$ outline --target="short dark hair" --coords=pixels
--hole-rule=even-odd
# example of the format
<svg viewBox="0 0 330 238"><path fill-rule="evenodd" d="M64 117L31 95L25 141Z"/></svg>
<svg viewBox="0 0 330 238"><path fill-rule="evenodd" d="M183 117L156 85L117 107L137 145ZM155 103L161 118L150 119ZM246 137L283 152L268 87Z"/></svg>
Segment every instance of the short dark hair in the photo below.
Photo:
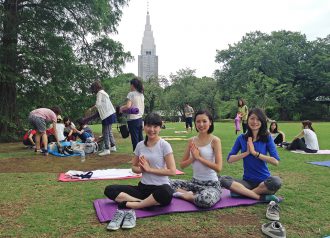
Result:
<svg viewBox="0 0 330 238"><path fill-rule="evenodd" d="M100 90L104 89L103 88L100 81L98 80L97 80L93 82L90 87L90 91L95 94L97 94Z"/></svg>
<svg viewBox="0 0 330 238"><path fill-rule="evenodd" d="M194 120L195 127L197 132L198 132L196 125L196 119L198 115L200 115L205 114L209 119L211 123L211 124L207 132L209 134L213 132L214 130L214 122L213 118L211 114L208 110L198 110L195 115Z"/></svg>
<svg viewBox="0 0 330 238"><path fill-rule="evenodd" d="M152 125L161 127L163 123L161 116L159 114L155 113L151 112L153 113L149 113L144 119L144 125ZM144 142L145 146L147 146L148 137L146 134Z"/></svg>
<svg viewBox="0 0 330 238"><path fill-rule="evenodd" d="M60 115L62 112L60 108L61 107L55 106L50 109L57 115Z"/></svg>

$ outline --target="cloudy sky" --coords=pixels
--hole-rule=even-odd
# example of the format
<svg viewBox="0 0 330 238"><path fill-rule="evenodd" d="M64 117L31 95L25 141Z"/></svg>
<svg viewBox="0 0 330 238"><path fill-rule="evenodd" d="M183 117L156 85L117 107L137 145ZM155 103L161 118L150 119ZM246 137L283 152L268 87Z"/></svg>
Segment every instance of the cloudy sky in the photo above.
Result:
<svg viewBox="0 0 330 238"><path fill-rule="evenodd" d="M171 73L175 73L180 69L186 68L195 69L197 77L211 76L218 66L215 62L216 50L227 49L229 44L233 44L241 40L242 36L249 32L258 30L265 33L282 30L297 31L306 35L308 40L314 40L319 37L323 38L330 34L330 0L324 0L240 0L149 0L149 14L156 46L156 51L159 58L159 74L168 77ZM140 51L146 19L147 7L147 0L131 0L128 6L123 9L123 17L118 29L118 34L112 37L124 45L125 50L130 52L135 57L135 61L127 64L123 71L127 73L131 72L137 75L138 71L137 59Z"/></svg>

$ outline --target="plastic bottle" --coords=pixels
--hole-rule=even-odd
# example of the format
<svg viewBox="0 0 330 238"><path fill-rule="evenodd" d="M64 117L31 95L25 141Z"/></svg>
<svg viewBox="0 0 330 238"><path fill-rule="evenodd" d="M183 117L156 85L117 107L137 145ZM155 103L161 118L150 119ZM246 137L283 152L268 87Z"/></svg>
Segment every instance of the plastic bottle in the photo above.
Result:
<svg viewBox="0 0 330 238"><path fill-rule="evenodd" d="M85 163L85 153L82 149L80 152L80 156L82 164L84 161Z"/></svg>

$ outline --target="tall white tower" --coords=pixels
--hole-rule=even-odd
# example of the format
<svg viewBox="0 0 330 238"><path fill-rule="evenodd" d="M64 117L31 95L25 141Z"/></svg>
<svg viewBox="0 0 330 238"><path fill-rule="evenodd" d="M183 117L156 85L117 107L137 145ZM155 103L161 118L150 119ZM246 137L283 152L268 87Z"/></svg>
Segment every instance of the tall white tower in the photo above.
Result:
<svg viewBox="0 0 330 238"><path fill-rule="evenodd" d="M156 46L154 42L153 32L152 32L150 23L150 19L149 10L147 12L145 28L144 34L141 47L141 52L139 56L138 57L138 76L144 80L144 81L151 77L158 77L158 57L156 54Z"/></svg>

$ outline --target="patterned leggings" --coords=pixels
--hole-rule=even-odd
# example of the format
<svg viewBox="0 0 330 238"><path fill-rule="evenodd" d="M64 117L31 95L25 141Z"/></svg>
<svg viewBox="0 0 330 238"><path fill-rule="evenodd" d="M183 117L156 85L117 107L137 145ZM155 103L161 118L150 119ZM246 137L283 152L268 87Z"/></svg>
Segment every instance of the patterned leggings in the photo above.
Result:
<svg viewBox="0 0 330 238"><path fill-rule="evenodd" d="M220 182L218 181L202 181L192 178L193 179L189 181L185 180L174 179L170 180L170 184L173 189L175 190L179 188L180 188L187 191L192 191L195 195L194 204L199 207L203 208L207 208L211 207L217 203L221 198L221 189Z"/></svg>

